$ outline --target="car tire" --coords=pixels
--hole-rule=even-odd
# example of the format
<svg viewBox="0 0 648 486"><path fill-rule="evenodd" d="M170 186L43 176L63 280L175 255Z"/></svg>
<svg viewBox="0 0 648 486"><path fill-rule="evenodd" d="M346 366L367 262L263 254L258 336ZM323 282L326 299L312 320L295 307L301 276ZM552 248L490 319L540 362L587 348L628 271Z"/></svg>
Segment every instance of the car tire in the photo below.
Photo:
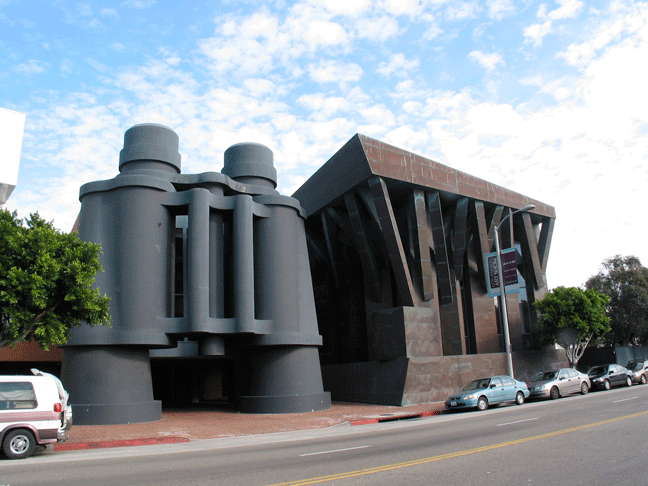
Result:
<svg viewBox="0 0 648 486"><path fill-rule="evenodd" d="M555 386L551 388L550 393L550 398L553 400L560 398L560 393L557 387Z"/></svg>
<svg viewBox="0 0 648 486"><path fill-rule="evenodd" d="M610 383L608 379L605 379L603 385L603 386L605 390L610 390L611 388L611 387Z"/></svg>
<svg viewBox="0 0 648 486"><path fill-rule="evenodd" d="M581 384L580 391L581 395L584 395L588 393L589 389L589 387L586 382L582 382Z"/></svg>
<svg viewBox="0 0 648 486"><path fill-rule="evenodd" d="M630 387L632 384L632 379L628 376L627 378L626 376L626 380L625 383L627 387Z"/></svg>
<svg viewBox="0 0 648 486"><path fill-rule="evenodd" d="M481 411L487 410L489 406L488 400L484 397L483 396L479 398L477 404L477 409Z"/></svg>
<svg viewBox="0 0 648 486"><path fill-rule="evenodd" d="M36 445L36 441L33 433L26 429L16 429L9 432L5 437L2 445L5 455L10 459L23 459L31 456L35 449Z"/></svg>
<svg viewBox="0 0 648 486"><path fill-rule="evenodd" d="M642 374L640 378L640 384L646 384L646 376Z"/></svg>
<svg viewBox="0 0 648 486"><path fill-rule="evenodd" d="M515 401L516 405L520 405L524 404L525 400L524 394L520 391L519 390L516 394L516 396Z"/></svg>

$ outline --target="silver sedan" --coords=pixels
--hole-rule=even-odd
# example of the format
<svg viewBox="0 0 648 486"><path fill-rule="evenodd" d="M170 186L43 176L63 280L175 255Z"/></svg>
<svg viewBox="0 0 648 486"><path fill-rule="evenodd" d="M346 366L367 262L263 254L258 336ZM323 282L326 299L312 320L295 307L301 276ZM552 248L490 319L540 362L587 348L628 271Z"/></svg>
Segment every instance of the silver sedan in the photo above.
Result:
<svg viewBox="0 0 648 486"><path fill-rule="evenodd" d="M530 398L547 398L556 399L560 397L575 393L587 394L591 387L591 383L588 375L581 373L574 369L567 368L562 369L543 371L534 376L531 382L527 383L530 393Z"/></svg>

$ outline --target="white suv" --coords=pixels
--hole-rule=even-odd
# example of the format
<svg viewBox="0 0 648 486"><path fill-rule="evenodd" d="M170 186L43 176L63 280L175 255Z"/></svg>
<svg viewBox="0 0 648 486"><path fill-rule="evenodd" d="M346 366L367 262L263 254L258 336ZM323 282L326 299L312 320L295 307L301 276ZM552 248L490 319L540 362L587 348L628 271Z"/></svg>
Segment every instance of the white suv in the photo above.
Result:
<svg viewBox="0 0 648 486"><path fill-rule="evenodd" d="M19 459L29 457L34 451L37 445L44 446L49 443L67 440L67 432L72 424L72 412L71 407L67 402L68 396L61 383L55 376L32 369L34 376L25 375L5 376L0 376L0 441L4 454L11 459Z"/></svg>

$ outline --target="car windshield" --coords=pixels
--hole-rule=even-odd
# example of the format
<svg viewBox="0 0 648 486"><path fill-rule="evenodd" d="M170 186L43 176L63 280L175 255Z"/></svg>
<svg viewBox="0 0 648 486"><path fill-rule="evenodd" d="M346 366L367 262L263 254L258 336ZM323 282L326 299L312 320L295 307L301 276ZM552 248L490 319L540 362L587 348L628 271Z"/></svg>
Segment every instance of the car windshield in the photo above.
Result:
<svg viewBox="0 0 648 486"><path fill-rule="evenodd" d="M546 371L544 372L540 372L531 380L535 382L542 381L544 381L553 380L557 378L558 371Z"/></svg>
<svg viewBox="0 0 648 486"><path fill-rule="evenodd" d="M641 362L629 362L627 366L625 367L629 370L634 370L639 369L641 368L643 363Z"/></svg>
<svg viewBox="0 0 648 486"><path fill-rule="evenodd" d="M464 391L476 390L488 388L490 381L490 379L477 379L479 380L475 380L466 386L463 390Z"/></svg>
<svg viewBox="0 0 648 486"><path fill-rule="evenodd" d="M588 374L591 376L597 376L605 374L607 371L607 366L598 366L591 369Z"/></svg>

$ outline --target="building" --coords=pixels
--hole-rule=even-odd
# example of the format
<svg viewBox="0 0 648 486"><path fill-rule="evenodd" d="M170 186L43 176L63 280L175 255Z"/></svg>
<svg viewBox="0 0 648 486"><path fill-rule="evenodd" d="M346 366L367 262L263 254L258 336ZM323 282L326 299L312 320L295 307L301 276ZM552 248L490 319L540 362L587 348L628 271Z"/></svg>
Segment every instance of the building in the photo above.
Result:
<svg viewBox="0 0 648 486"><path fill-rule="evenodd" d="M2 147L2 153L0 156L0 165L3 169L0 173L0 205L5 204L17 183L23 136L26 116L24 114L9 110L0 107L0 147Z"/></svg>
<svg viewBox="0 0 648 486"><path fill-rule="evenodd" d="M111 298L112 326L91 327L86 325L74 329L64 351L61 378L72 398L76 424L134 423L160 419L162 400L154 396L151 360L159 360L158 393L177 403L205 402L229 397L243 412L264 413L303 412L330 408L330 394L323 390L318 351L322 339L318 333L302 211L297 199L281 195L275 190L277 177L271 150L259 144L236 144L226 151L223 171L191 175L182 174L177 134L162 125L137 125L126 131L119 161L120 174L113 179L85 184L80 191L81 209L78 220L79 237L102 244L101 262L105 271L97 276L97 286Z"/></svg>
<svg viewBox="0 0 648 486"><path fill-rule="evenodd" d="M507 373L497 299L489 295L486 283L485 256L494 251L494 228L512 211L533 203L536 209L507 218L500 229L502 248L515 248L517 273L520 284L518 291L507 295L508 313L517 377L544 365L563 363L565 357L549 350L540 351L534 332L535 314L531 305L548 291L545 275L555 218L554 207L365 136L357 134L294 194L304 208L319 327L324 341L321 354L325 390L331 391L334 400L400 405L440 401L476 377Z"/></svg>
<svg viewBox="0 0 648 486"><path fill-rule="evenodd" d="M162 405L179 407L210 404L230 404L244 412L265 413L303 412L328 408L332 400L398 405L440 401L476 377L507 373L498 301L487 291L485 257L493 251L497 225L503 249L512 249L519 287L506 296L516 377L521 379L546 366L564 366L563 352L539 347L532 304L548 291L545 276L556 212L548 205L422 157L362 135L356 135L292 196L278 194L272 151L259 144L237 144L227 150L222 171L182 175L177 135L166 127L146 123L127 130L119 164L120 174L111 180L90 182L80 188L79 237L102 244L104 272L96 280L100 289L111 297L112 327L77 327L64 349L61 374L75 409L76 424L141 422L159 419ZM535 209L509 216L530 203Z"/></svg>

